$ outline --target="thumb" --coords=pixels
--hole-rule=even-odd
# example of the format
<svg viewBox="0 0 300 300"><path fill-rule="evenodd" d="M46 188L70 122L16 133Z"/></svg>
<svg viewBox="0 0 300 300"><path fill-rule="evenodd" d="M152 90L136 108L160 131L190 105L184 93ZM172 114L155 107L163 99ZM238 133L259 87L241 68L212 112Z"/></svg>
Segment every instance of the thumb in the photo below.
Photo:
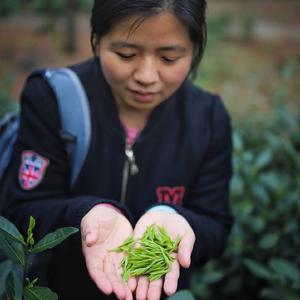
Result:
<svg viewBox="0 0 300 300"><path fill-rule="evenodd" d="M178 260L181 266L185 268L187 268L190 266L191 262L191 256L195 241L195 235L192 233L188 233L184 235L179 244L178 251Z"/></svg>
<svg viewBox="0 0 300 300"><path fill-rule="evenodd" d="M96 230L91 230L93 231L88 232L85 237L85 241L88 247L90 247L90 246L94 245L97 240L97 234Z"/></svg>
<svg viewBox="0 0 300 300"><path fill-rule="evenodd" d="M83 233L83 239L88 247L89 247L93 246L96 242L98 237L98 231L97 226L93 225L94 224L90 224L84 228Z"/></svg>

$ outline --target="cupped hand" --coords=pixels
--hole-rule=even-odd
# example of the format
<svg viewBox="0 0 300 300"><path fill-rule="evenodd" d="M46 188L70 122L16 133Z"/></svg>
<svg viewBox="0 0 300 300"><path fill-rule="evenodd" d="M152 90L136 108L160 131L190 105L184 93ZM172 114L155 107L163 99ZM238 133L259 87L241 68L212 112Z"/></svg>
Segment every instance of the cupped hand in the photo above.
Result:
<svg viewBox="0 0 300 300"><path fill-rule="evenodd" d="M149 226L154 223L159 226L164 227L173 240L178 236L182 239L179 244L177 253L174 255L175 259L172 265L171 271L164 276L165 277L151 282L145 277L137 278L136 285L136 299L141 300L159 300L161 296L162 290L168 295L175 293L177 289L178 280L180 273L180 266L187 268L190 266L191 260L191 256L195 240L195 235L191 227L184 217L179 214L170 212L160 211L153 212L149 212L143 215L136 224L134 231L134 237L139 238L143 235L147 228Z"/></svg>
<svg viewBox="0 0 300 300"><path fill-rule="evenodd" d="M121 245L126 238L132 234L133 230L131 224L124 215L109 207L100 204L92 208L84 217L81 222L82 249L84 254L87 267L90 276L100 290L107 295L114 293L118 299L133 300L132 293L127 284L122 282L122 270L120 266L123 256L123 254L110 251Z"/></svg>

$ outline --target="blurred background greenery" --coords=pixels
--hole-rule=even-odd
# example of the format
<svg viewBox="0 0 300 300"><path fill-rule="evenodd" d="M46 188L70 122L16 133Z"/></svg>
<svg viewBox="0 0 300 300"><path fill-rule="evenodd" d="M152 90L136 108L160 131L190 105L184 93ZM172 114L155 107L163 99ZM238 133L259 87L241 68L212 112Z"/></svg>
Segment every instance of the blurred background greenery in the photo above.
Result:
<svg viewBox="0 0 300 300"><path fill-rule="evenodd" d="M300 0L263 0L259 1L227 0L208 0L208 42L206 52L198 73L196 83L204 88L220 94L232 117L234 148L234 176L231 186L231 201L236 221L224 256L207 264L203 269L194 271L192 282L192 290L197 299L212 300L240 300L265 299L300 300L300 146L300 106L299 102L300 60ZM34 68L46 66L60 66L76 62L89 57L91 53L89 42L89 18L88 13L93 0L0 0L0 116L18 106L18 98L26 77Z"/></svg>

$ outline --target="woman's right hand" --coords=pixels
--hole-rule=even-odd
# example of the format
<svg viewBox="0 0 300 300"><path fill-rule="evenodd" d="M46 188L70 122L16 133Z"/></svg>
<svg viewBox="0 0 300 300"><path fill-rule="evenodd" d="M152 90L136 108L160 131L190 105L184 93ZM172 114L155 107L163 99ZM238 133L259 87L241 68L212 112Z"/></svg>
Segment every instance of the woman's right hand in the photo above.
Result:
<svg viewBox="0 0 300 300"><path fill-rule="evenodd" d="M120 266L123 257L123 253L117 253L111 250L116 248L121 245L126 238L132 234L133 230L131 224L124 215L112 208L99 204L92 208L84 217L81 222L82 249L84 254L88 271L90 276L100 290L107 295L114 293L118 299L132 300L133 298L132 293L128 285L122 282L122 270Z"/></svg>

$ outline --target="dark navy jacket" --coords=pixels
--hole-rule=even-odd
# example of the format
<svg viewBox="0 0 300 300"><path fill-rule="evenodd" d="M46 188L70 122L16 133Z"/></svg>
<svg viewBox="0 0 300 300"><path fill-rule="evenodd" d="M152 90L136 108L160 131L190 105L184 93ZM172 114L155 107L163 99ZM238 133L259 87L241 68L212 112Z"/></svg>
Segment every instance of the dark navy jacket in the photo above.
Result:
<svg viewBox="0 0 300 300"><path fill-rule="evenodd" d="M60 134L60 120L54 94L46 82L40 76L31 76L24 87L21 99L21 127L14 152L8 188L6 215L25 233L29 216L35 216L37 223L35 232L36 240L48 232L63 226L80 226L81 219L96 203L109 202L119 207L130 220L134 224L147 209L156 204L165 203L173 207L188 220L196 235L196 240L192 257L192 265L202 265L211 258L219 256L224 249L233 220L229 208L229 183L231 176L231 156L232 152L230 119L219 97L201 90L187 81L168 99L157 107L153 112L148 123L133 146L134 153L140 173L129 177L125 205L120 203L123 170L125 158L125 134L118 118L117 109L110 90L102 74L98 58L71 67L79 76L85 88L90 102L92 123L92 140L87 158L73 190L69 190L69 163ZM63 300L86 299L103 299L88 277L81 252L80 235L78 234L56 249L47 274L49 278L48 286L55 290ZM34 151L49 161L44 177L36 189L26 190L20 187L18 175L21 163L22 152L27 150ZM187 287L188 278L186 271L182 271L179 287Z"/></svg>

